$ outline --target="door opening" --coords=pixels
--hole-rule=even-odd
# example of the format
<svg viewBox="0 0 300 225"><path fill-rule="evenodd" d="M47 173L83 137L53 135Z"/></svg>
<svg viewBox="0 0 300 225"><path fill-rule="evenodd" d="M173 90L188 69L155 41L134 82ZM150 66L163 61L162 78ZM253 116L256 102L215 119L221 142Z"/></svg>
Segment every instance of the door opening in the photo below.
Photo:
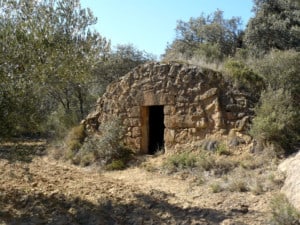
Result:
<svg viewBox="0 0 300 225"><path fill-rule="evenodd" d="M142 133L142 142L141 144L142 152L150 154L155 154L156 150L161 150L164 146L164 131L165 127L164 122L164 106L162 105L158 105L154 106L148 106L142 107L141 111Z"/></svg>
<svg viewBox="0 0 300 225"><path fill-rule="evenodd" d="M150 154L154 154L157 150L161 150L164 146L164 128L165 130L164 121L164 112L162 104L157 106L150 106L149 109L149 134L148 153Z"/></svg>

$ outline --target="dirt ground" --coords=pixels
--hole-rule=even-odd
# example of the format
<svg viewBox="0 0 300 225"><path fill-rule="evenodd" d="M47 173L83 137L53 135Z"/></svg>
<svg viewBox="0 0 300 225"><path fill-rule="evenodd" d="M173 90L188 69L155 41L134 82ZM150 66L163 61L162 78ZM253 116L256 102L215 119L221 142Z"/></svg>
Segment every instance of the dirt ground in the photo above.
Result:
<svg viewBox="0 0 300 225"><path fill-rule="evenodd" d="M266 192L259 195L255 195L249 192L231 192L225 191L218 193L214 193L205 185L198 185L182 177L172 176L147 169L139 164L122 171L99 172L97 168L84 168L75 166L68 163L55 160L45 154L45 142L19 142L1 144L0 151L0 224L18 225L43 224L63 225L68 224L100 225L127 224L137 225L148 224L221 224L225 225L258 224L267 224L269 211L269 201L276 191ZM164 159L163 155L156 157L148 156L141 159L143 161L154 166Z"/></svg>

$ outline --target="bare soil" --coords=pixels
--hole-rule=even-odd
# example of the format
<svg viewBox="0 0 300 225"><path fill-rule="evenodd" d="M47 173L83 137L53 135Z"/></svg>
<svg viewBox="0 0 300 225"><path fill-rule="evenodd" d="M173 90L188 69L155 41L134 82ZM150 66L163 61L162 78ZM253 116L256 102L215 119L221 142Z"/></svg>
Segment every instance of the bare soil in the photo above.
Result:
<svg viewBox="0 0 300 225"><path fill-rule="evenodd" d="M264 192L258 196L249 192L233 192L225 191L218 193L213 193L207 185L197 185L189 179L184 179L180 176L172 176L147 169L139 164L122 171L99 172L97 168L90 167L86 168L78 167L65 162L55 160L45 154L45 142L41 141L33 142L17 142L0 144L0 224L27 224L51 224L55 225L74 224L96 225L119 224L202 224L268 224L269 201L277 191ZM145 156L139 160L146 162L154 167L164 160L165 155L155 157Z"/></svg>

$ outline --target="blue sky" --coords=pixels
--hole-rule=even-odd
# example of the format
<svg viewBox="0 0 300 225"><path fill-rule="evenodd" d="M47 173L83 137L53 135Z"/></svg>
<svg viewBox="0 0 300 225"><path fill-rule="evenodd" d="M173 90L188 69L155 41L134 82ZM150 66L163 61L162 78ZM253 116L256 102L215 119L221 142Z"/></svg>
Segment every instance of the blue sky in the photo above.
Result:
<svg viewBox="0 0 300 225"><path fill-rule="evenodd" d="M187 21L192 17L197 17L204 13L207 15L218 9L224 11L224 18L230 18L233 16L238 16L242 18L243 24L245 26L250 17L253 16L251 10L253 5L252 0L81 0L81 4L84 8L89 7L98 19L98 23L94 28L103 36L111 40L113 46L120 44L131 44L138 49L154 54L158 57L164 53L167 43L171 43L175 37L175 29L177 24L177 20L182 20Z"/></svg>

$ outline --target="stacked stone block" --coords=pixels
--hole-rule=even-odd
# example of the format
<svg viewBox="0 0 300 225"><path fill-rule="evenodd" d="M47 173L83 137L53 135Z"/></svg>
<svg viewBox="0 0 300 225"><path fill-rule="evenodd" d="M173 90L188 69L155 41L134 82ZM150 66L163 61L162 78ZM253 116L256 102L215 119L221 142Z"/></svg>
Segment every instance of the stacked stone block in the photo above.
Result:
<svg viewBox="0 0 300 225"><path fill-rule="evenodd" d="M96 108L94 112L90 113L84 121L87 130L92 134L97 131L103 122L117 117L121 118L127 131L124 141L128 146L139 151L141 148L142 138L142 119L143 115L142 108L147 106L160 105L164 105L164 140L166 149L170 149L177 144L183 144L194 141L203 139L208 135L219 132L225 134L233 129L242 132L246 129L253 115L253 110L255 99L244 91L238 90L230 81L225 79L221 73L211 70L194 66L175 63L147 63L136 68L115 82L109 85L104 95L98 99Z"/></svg>

